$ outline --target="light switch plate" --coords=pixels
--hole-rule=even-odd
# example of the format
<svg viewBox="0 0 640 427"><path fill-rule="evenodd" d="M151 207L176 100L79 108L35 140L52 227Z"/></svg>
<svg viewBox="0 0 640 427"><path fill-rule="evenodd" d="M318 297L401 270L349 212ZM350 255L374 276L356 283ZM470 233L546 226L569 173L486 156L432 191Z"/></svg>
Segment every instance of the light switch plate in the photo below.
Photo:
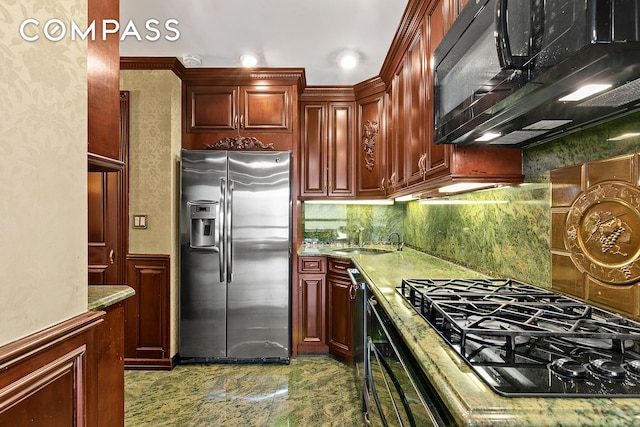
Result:
<svg viewBox="0 0 640 427"><path fill-rule="evenodd" d="M148 223L147 219L147 215L141 215L137 214L139 215L133 215L133 228L136 229L146 229Z"/></svg>

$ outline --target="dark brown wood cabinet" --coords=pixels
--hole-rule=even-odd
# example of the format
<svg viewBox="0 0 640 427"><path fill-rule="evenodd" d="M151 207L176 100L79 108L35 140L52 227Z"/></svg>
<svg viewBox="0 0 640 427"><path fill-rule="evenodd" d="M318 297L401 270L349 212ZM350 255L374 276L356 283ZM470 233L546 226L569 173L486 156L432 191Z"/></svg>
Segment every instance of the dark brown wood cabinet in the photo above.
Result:
<svg viewBox="0 0 640 427"><path fill-rule="evenodd" d="M88 42L87 62L88 130L88 158L90 168L94 170L118 170L122 168L123 162L120 141L120 98L119 77L120 73L119 40L118 34L108 34L103 41L101 25L96 25L96 39ZM117 22L119 18L119 0L89 0L88 5L88 22L102 22L107 19Z"/></svg>
<svg viewBox="0 0 640 427"><path fill-rule="evenodd" d="M489 147L462 147L433 143L434 118L434 74L433 63L429 60L462 8L463 3L458 0L433 0L429 2L410 2L408 9L411 13L402 23L391 50L395 55L389 55L383 66L381 77L388 82L387 89L386 129L388 138L386 182L386 197L394 197L411 194L427 197L442 195L437 191L440 187L459 182L475 182L505 184L516 184L523 181L521 150Z"/></svg>
<svg viewBox="0 0 640 427"><path fill-rule="evenodd" d="M387 194L391 194L399 192L407 186L406 165L407 153L407 133L406 120L408 108L406 102L407 97L406 82L406 73L405 62L402 61L393 76L390 86L388 94L389 103L387 112L388 116L388 131L389 143L387 151L387 177L386 184Z"/></svg>
<svg viewBox="0 0 640 427"><path fill-rule="evenodd" d="M183 122L182 147L188 149L205 149L278 150L293 150L297 126L298 87L302 76L302 71L298 69L207 69L186 69L182 74Z"/></svg>
<svg viewBox="0 0 640 427"><path fill-rule="evenodd" d="M425 71L424 75L425 83L425 97L424 101L425 115L425 140L426 145L422 160L422 170L425 180L446 174L448 170L449 160L452 147L444 145L437 145L432 143L434 136L434 125L434 64L432 60L425 63ZM446 2L439 0L434 2L431 8L427 10L422 25L423 30L426 36L424 46L426 58L431 58L436 48L442 40L450 24L445 19L446 14L444 8Z"/></svg>
<svg viewBox="0 0 640 427"><path fill-rule="evenodd" d="M326 257L299 257L298 264L297 326L297 335L296 339L297 353L325 353L329 351L326 341L326 311L325 307L326 293Z"/></svg>
<svg viewBox="0 0 640 427"><path fill-rule="evenodd" d="M385 97L384 86L381 80L377 78L377 89L369 93L365 93L356 100L357 128L356 161L356 197L371 199L378 198L384 198L386 194L384 184L386 172L386 142Z"/></svg>
<svg viewBox="0 0 640 427"><path fill-rule="evenodd" d="M169 255L148 255L128 254L127 259L127 284L135 290L135 295L126 300L125 343L125 364L128 369L172 369L172 362L170 352L170 311L169 306L170 268Z"/></svg>
<svg viewBox="0 0 640 427"><path fill-rule="evenodd" d="M355 103L351 101L309 101L301 102L300 173L300 198L329 197L351 198L355 197L355 139L354 116Z"/></svg>
<svg viewBox="0 0 640 427"><path fill-rule="evenodd" d="M298 257L297 318L295 344L297 350L293 353L329 353L349 363L353 363L353 327L354 295L351 289L351 282L347 272L348 268L352 267L351 261L347 259L319 257Z"/></svg>
<svg viewBox="0 0 640 427"><path fill-rule="evenodd" d="M328 295L327 293L327 342L329 349L329 353L344 360L349 363L353 363L353 356L354 300L355 296L353 293L350 279L347 273L347 269L353 266L351 261L346 259L332 258L327 258L328 267L327 280Z"/></svg>
<svg viewBox="0 0 640 427"><path fill-rule="evenodd" d="M97 407L98 415L97 426L111 427L124 425L124 368L125 364L124 345L124 315L126 301L121 301L104 309L105 313L104 322L98 325L95 356L98 361L94 365L97 369Z"/></svg>
<svg viewBox="0 0 640 427"><path fill-rule="evenodd" d="M422 181L425 174L425 158L427 154L427 146L431 132L427 127L427 116L425 108L425 91L426 87L425 64L425 56L427 52L424 46L424 28L422 24L410 45L404 59L406 71L406 104L407 112L405 119L406 136L408 144L406 152L407 184L411 186Z"/></svg>
<svg viewBox="0 0 640 427"><path fill-rule="evenodd" d="M254 132L281 132L290 133L292 124L292 99L290 86L224 86L202 85L188 85L187 90L187 132L209 132L228 133L232 136L238 134L242 134Z"/></svg>

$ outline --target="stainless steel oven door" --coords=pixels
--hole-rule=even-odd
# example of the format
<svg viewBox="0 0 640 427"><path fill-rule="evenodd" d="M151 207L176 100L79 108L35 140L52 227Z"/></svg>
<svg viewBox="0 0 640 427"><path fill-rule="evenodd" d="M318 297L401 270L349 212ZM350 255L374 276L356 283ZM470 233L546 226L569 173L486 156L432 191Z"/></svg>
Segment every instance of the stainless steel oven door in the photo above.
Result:
<svg viewBox="0 0 640 427"><path fill-rule="evenodd" d="M363 410L365 422L375 426L441 426L452 425L443 404L424 390L428 386L425 379L417 375L415 363L385 312L378 308L374 298L370 298L367 310L369 316L366 368L363 390Z"/></svg>

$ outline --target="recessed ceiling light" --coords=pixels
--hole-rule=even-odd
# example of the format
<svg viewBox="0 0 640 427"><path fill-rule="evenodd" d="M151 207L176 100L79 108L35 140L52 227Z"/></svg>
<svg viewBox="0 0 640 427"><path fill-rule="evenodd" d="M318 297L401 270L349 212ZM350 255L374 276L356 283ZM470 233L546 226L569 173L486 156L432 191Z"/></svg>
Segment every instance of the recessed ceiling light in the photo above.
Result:
<svg viewBox="0 0 640 427"><path fill-rule="evenodd" d="M252 67L256 65L258 61L257 57L255 55L251 54L244 54L240 56L240 61L243 67Z"/></svg>
<svg viewBox="0 0 640 427"><path fill-rule="evenodd" d="M560 101L579 101L588 97L592 95L603 91L611 87L611 84L589 84L591 85L586 85L571 93L557 100Z"/></svg>
<svg viewBox="0 0 640 427"><path fill-rule="evenodd" d="M353 50L344 50L339 53L336 57L337 62L340 67L347 70L352 69L360 63L361 57L359 53Z"/></svg>

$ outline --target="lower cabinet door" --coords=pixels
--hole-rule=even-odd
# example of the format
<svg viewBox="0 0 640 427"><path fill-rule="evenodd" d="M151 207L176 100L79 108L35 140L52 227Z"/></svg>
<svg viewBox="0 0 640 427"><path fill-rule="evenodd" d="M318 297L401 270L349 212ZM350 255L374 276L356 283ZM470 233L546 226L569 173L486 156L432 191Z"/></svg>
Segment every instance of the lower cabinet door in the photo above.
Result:
<svg viewBox="0 0 640 427"><path fill-rule="evenodd" d="M327 285L328 287L328 339L329 353L344 360L349 363L353 363L353 335L354 301L351 296L351 282L349 278L340 277L328 275Z"/></svg>
<svg viewBox="0 0 640 427"><path fill-rule="evenodd" d="M298 334L297 345L298 353L326 353L328 350L326 342L325 299L326 295L325 274L303 274L299 275L298 298Z"/></svg>

